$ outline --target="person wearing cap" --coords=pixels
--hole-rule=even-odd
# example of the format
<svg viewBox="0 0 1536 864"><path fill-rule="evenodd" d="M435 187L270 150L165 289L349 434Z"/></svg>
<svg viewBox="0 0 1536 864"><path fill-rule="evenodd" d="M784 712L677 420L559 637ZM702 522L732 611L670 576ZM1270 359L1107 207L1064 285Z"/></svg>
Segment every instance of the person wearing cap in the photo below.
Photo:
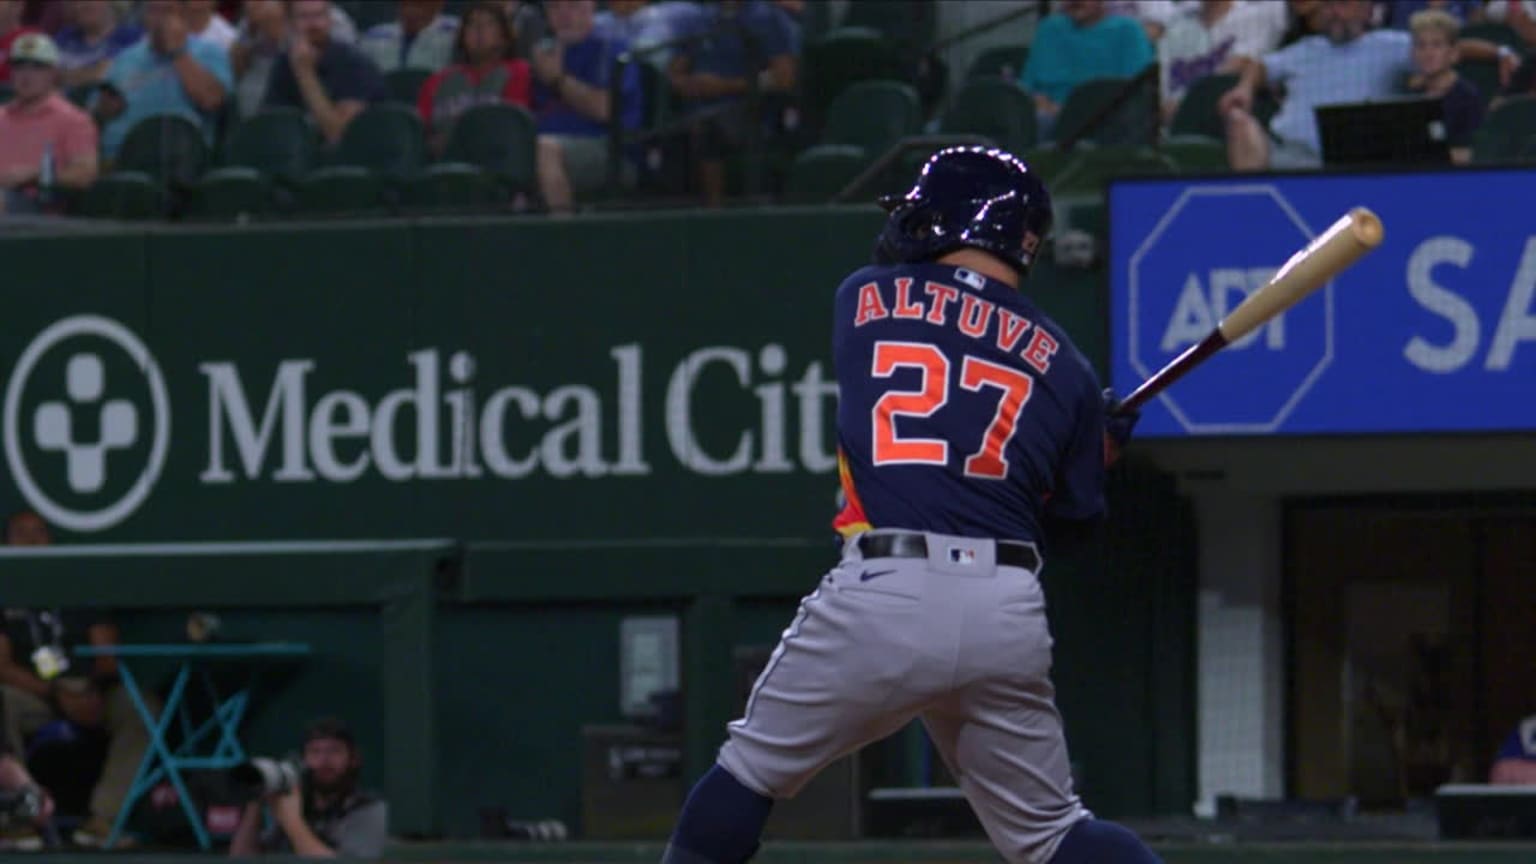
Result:
<svg viewBox="0 0 1536 864"><path fill-rule="evenodd" d="M13 42L9 57L15 94L10 102L0 107L0 194L0 211L27 212L38 210L38 186L88 187L98 177L97 133L91 118L59 93L59 51L50 37L41 33L26 33Z"/></svg>
<svg viewBox="0 0 1536 864"><path fill-rule="evenodd" d="M295 788L246 804L228 849L232 857L245 857L263 852L308 857L340 857L376 859L382 856L387 840L388 809L386 801L359 786L358 779L363 760L351 729L338 718L321 718L311 725L304 736L302 781ZM263 804L270 810L273 824L265 833L260 830Z"/></svg>
<svg viewBox="0 0 1536 864"><path fill-rule="evenodd" d="M177 0L146 0L141 7L145 36L114 59L93 109L101 125L102 153L107 160L114 159L129 131L143 118L163 114L175 114L198 124L212 145L213 119L234 87L228 53L216 44L193 35Z"/></svg>

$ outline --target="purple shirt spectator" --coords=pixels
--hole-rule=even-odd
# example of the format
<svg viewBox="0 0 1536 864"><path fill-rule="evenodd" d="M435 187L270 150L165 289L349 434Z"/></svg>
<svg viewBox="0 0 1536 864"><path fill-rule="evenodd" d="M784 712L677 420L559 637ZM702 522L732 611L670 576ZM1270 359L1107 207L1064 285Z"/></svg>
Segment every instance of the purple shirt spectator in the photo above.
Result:
<svg viewBox="0 0 1536 864"><path fill-rule="evenodd" d="M143 37L143 31L135 25L117 25L103 37L91 43L82 29L72 25L61 30L55 40L61 54L61 68L68 70L80 68L105 60L112 59Z"/></svg>
<svg viewBox="0 0 1536 864"><path fill-rule="evenodd" d="M563 67L566 75L591 86L608 90L615 60L628 48L624 41L604 38L595 31L584 40L567 46L563 54ZM534 112L540 133L584 137L600 137L607 134L606 125L578 112L559 98L541 81L535 80L533 91ZM633 64L625 64L621 86L620 116L624 127L633 129L640 127L642 115L642 96L638 71Z"/></svg>
<svg viewBox="0 0 1536 864"><path fill-rule="evenodd" d="M690 73L710 74L729 79L752 78L766 67L770 59L794 53L794 36L778 9L763 0L747 0L737 7L734 25L725 5L714 5L702 16L694 21L687 35L695 39L678 49L678 55L688 60ZM738 98L729 96L693 103L700 107L734 101Z"/></svg>

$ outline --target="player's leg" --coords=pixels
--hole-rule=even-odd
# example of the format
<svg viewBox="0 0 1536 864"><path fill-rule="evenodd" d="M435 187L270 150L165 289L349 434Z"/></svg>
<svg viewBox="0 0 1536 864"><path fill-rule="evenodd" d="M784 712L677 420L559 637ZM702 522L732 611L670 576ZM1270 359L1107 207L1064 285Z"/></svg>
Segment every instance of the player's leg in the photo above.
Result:
<svg viewBox="0 0 1536 864"><path fill-rule="evenodd" d="M1034 576L1021 568L999 568L995 579L973 584L983 589L972 597L966 646L961 651L960 686L947 698L922 714L931 737L999 852L1012 864L1152 864L1158 860L1135 836L1121 827L1092 818L1074 791L1061 717L1054 704L1054 689L1049 677L1052 644L1046 619L1043 592Z"/></svg>
<svg viewBox="0 0 1536 864"><path fill-rule="evenodd" d="M912 718L923 682L934 678L915 641L922 632L924 563L917 560L881 560L869 571L853 560L832 571L815 593L807 597L755 685L742 718L731 723L718 762L691 791L665 853L665 864L739 864L755 853L773 799L792 797L824 767L871 741L888 736Z"/></svg>

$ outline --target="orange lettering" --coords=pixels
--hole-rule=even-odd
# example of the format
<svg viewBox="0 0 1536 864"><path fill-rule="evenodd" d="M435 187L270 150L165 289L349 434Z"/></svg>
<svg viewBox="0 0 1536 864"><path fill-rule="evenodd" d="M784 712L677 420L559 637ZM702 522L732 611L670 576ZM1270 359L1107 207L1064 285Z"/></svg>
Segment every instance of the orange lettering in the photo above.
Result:
<svg viewBox="0 0 1536 864"><path fill-rule="evenodd" d="M921 317L923 312L922 305L909 299L909 291L914 280L910 278L899 278L895 281L896 291L896 297L894 306L893 317L900 319L916 319Z"/></svg>
<svg viewBox="0 0 1536 864"><path fill-rule="evenodd" d="M1032 322L1006 309L999 309L1000 323L997 339L997 344L1000 350L1007 352L1011 352L1023 336L1032 326Z"/></svg>
<svg viewBox="0 0 1536 864"><path fill-rule="evenodd" d="M1028 346L1023 353L1024 360L1032 367L1042 374L1047 372L1051 364L1051 359L1059 347L1057 340L1044 330L1037 328Z"/></svg>
<svg viewBox="0 0 1536 864"><path fill-rule="evenodd" d="M936 325L944 325L947 321L947 314L946 307L954 302L959 296L959 290L951 286L933 282L928 282L925 286L925 292L933 298L926 321Z"/></svg>
<svg viewBox="0 0 1536 864"><path fill-rule="evenodd" d="M974 338L981 338L985 333L995 308L993 304L967 293L963 298L959 322L959 328L961 332Z"/></svg>
<svg viewBox="0 0 1536 864"><path fill-rule="evenodd" d="M878 284L871 282L862 286L859 290L858 307L854 327L862 326L872 321L887 318L888 312L879 293Z"/></svg>

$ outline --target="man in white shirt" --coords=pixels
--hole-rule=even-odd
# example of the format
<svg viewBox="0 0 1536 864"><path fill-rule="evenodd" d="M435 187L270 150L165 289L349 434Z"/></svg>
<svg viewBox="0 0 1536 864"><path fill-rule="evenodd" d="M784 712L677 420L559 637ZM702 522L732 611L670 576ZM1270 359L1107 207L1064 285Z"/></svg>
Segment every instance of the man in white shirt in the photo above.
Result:
<svg viewBox="0 0 1536 864"><path fill-rule="evenodd" d="M443 0L399 0L397 20L378 24L368 29L358 41L358 48L384 73L406 68L434 72L452 63L459 24L458 17L442 14Z"/></svg>
<svg viewBox="0 0 1536 864"><path fill-rule="evenodd" d="M1276 49L1287 27L1286 4L1253 0L1200 0L1198 5L1187 7L1172 19L1158 47L1161 83L1161 97L1165 120L1171 119L1192 82L1210 75L1240 72L1243 64L1263 57Z"/></svg>
<svg viewBox="0 0 1536 864"><path fill-rule="evenodd" d="M182 0L183 16L191 35L213 43L227 52L237 37L237 29L216 12L216 0Z"/></svg>

